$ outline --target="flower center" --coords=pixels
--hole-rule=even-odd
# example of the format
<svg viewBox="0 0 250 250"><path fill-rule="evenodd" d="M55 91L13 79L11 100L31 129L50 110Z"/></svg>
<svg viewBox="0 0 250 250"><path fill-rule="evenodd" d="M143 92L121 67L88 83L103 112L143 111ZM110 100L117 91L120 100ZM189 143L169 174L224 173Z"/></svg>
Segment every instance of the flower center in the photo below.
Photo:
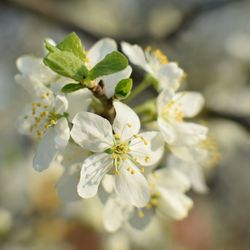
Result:
<svg viewBox="0 0 250 250"><path fill-rule="evenodd" d="M30 133L34 134L39 140L51 126L52 127L56 125L58 119L58 115L53 108L52 110L51 107L51 101L49 98L51 94L51 93L47 92L41 96L41 101L33 102L32 101L31 107L32 107L30 115L26 115L23 119L30 119L30 124L31 122L29 129Z"/></svg>
<svg viewBox="0 0 250 250"><path fill-rule="evenodd" d="M119 169L122 162L126 160L128 155L127 155L130 151L129 147L129 143L128 142L122 143L119 141L119 137L118 134L115 134L114 136L116 140L115 144L111 149L112 155L113 161L114 159L115 170L115 174L118 175L119 173Z"/></svg>
<svg viewBox="0 0 250 250"><path fill-rule="evenodd" d="M159 49L153 50L149 45L145 50L153 56L162 64L168 64L169 61L168 60L167 56Z"/></svg>
<svg viewBox="0 0 250 250"><path fill-rule="evenodd" d="M123 162L128 159L132 162L139 168L142 173L144 172L144 168L142 163L140 162L136 156L136 154L140 154L139 155L143 154L143 152L135 151L132 152L130 146L134 145L135 144L131 144L131 141L121 142L120 139L120 135L116 133L117 134L114 134L115 141L114 145L110 150L109 148L108 153L111 153L113 160L115 168L115 175L119 175L119 171L122 163ZM139 140L135 143L143 143L146 147L148 144L148 142L143 136L139 135L134 135L133 137ZM135 174L135 170L130 166L129 166L125 169L131 174ZM144 159L145 163L147 163L150 159L150 157L146 154L145 153L143 160Z"/></svg>
<svg viewBox="0 0 250 250"><path fill-rule="evenodd" d="M176 121L181 122L183 121L183 114L180 110L180 108L176 103L174 100L170 100L165 106L163 109L162 114L163 117L167 120L171 120L173 117Z"/></svg>

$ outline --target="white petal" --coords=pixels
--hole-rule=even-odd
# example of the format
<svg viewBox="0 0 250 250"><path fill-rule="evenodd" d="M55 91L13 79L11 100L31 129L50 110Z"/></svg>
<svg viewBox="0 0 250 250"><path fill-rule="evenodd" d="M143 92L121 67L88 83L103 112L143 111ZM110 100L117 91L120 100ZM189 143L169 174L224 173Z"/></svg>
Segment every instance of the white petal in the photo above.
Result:
<svg viewBox="0 0 250 250"><path fill-rule="evenodd" d="M204 174L202 170L202 167L196 162L195 161L189 162L178 159L178 158L171 155L172 156L168 157L168 166L173 169L176 169L186 175L190 182L194 190L199 193L206 193L208 190L208 188L206 184Z"/></svg>
<svg viewBox="0 0 250 250"><path fill-rule="evenodd" d="M155 215L155 209L153 208L137 208L139 209L134 209L132 216L129 220L130 225L134 228L138 230L142 230L146 228L152 220Z"/></svg>
<svg viewBox="0 0 250 250"><path fill-rule="evenodd" d="M179 92L174 96L173 100L177 101L176 102L176 104L185 117L192 117L198 114L202 108L204 104L204 100L203 96L199 93L198 92L194 92L188 91L190 92Z"/></svg>
<svg viewBox="0 0 250 250"><path fill-rule="evenodd" d="M16 62L18 70L24 75L28 75L32 76L35 80L42 82L43 84L47 83L57 76L56 75L50 68L49 68L43 64L42 58L38 58L30 55L26 55L19 57Z"/></svg>
<svg viewBox="0 0 250 250"><path fill-rule="evenodd" d="M168 190L164 188L159 188L160 196L158 206L158 211L163 215L167 217L170 217L177 220L180 220L184 218L188 215L188 211L192 208L193 204L192 200L184 194L180 192L171 190Z"/></svg>
<svg viewBox="0 0 250 250"><path fill-rule="evenodd" d="M112 159L109 154L101 153L97 153L89 157L83 162L81 171L81 175L80 180L77 187L78 193L81 197L86 198L90 198L96 195L98 188L99 185L104 175L109 171L112 166Z"/></svg>
<svg viewBox="0 0 250 250"><path fill-rule="evenodd" d="M40 99L44 94L48 93L52 94L51 90L44 86L42 83L35 79L30 76L22 75L16 75L15 78L16 82L22 86L31 96L34 99Z"/></svg>
<svg viewBox="0 0 250 250"><path fill-rule="evenodd" d="M157 107L158 115L161 116L161 115L164 110L164 109L169 101L174 97L174 91L170 89L166 89L162 91L159 95L157 99Z"/></svg>
<svg viewBox="0 0 250 250"><path fill-rule="evenodd" d="M168 167L170 166L163 168L155 171L152 175L149 175L149 182L151 180L157 184L157 186L163 187L169 190L173 190L180 191L184 192L189 190L191 186L191 184L189 180L181 171L174 167Z"/></svg>
<svg viewBox="0 0 250 250"><path fill-rule="evenodd" d="M156 73L156 77L159 81L161 89L171 89L175 91L176 90L179 88L180 84L181 81L184 76L184 73L182 69L178 67L179 66L175 63L172 62L161 66L163 67Z"/></svg>
<svg viewBox="0 0 250 250"><path fill-rule="evenodd" d="M186 164L187 166L184 167L190 166L190 164L198 164L206 162L209 156L209 152L206 149L202 148L201 147L200 143L198 142L197 144L185 145L186 144L179 146L172 145L171 144L170 149L175 156L179 158L179 162L177 163L175 163L175 165L179 165L181 166Z"/></svg>
<svg viewBox="0 0 250 250"><path fill-rule="evenodd" d="M116 113L116 115L113 124L113 131L119 135L122 142L127 140L131 138L134 135L138 134L138 133L140 129L140 121L137 115L131 108L124 104L118 101L114 101L113 103Z"/></svg>
<svg viewBox="0 0 250 250"><path fill-rule="evenodd" d="M93 67L105 57L105 56L113 51L117 50L117 46L115 41L113 39L107 38L105 38L100 40L91 47L87 54L90 66Z"/></svg>
<svg viewBox="0 0 250 250"><path fill-rule="evenodd" d="M143 49L140 46L136 45L132 45L126 42L122 42L121 44L122 50L128 57L131 62L136 65L141 67L145 70L147 71L147 63Z"/></svg>
<svg viewBox="0 0 250 250"><path fill-rule="evenodd" d="M133 138L131 141L130 145L131 155L139 161L142 166L151 166L159 162L163 155L164 151L164 142L159 132L146 132L138 134L141 137ZM139 139L142 138L144 139Z"/></svg>
<svg viewBox="0 0 250 250"><path fill-rule="evenodd" d="M61 118L57 123L54 128L55 132L55 140L56 148L61 150L65 148L68 143L70 136L70 132L68 122L66 118Z"/></svg>
<svg viewBox="0 0 250 250"><path fill-rule="evenodd" d="M80 198L77 193L77 185L79 181L79 170L78 172L76 166L71 166L71 168L75 168L74 171L70 171L69 167L65 169L64 173L63 174L57 183L56 186L58 194L63 201L67 203L67 202L71 202L79 200Z"/></svg>
<svg viewBox="0 0 250 250"><path fill-rule="evenodd" d="M123 70L118 72L110 75L104 76L101 78L104 84L104 90L107 97L110 98L114 95L115 91L115 86L116 88L117 83L123 79L126 79L130 77L132 70L133 69L129 66L128 66Z"/></svg>
<svg viewBox="0 0 250 250"><path fill-rule="evenodd" d="M92 95L91 91L90 91L86 88L67 94L67 98L69 105L67 112L69 113L69 120L72 120L75 115L79 112L83 111L87 111L89 107L91 101Z"/></svg>
<svg viewBox="0 0 250 250"><path fill-rule="evenodd" d="M122 198L127 202L137 207L144 207L148 202L150 197L148 184L145 178L131 161L128 160L122 163L124 164L121 167L119 175L115 175L115 187L116 191L120 196ZM127 169L129 166L134 172L134 174L131 174Z"/></svg>
<svg viewBox="0 0 250 250"><path fill-rule="evenodd" d="M176 140L176 132L174 128L171 124L172 123L170 123L159 117L157 121L159 128L160 131L163 137L166 142L171 144L172 143Z"/></svg>
<svg viewBox="0 0 250 250"><path fill-rule="evenodd" d="M179 123L175 123L172 125L175 129L176 136L178 137L174 143L175 146L180 145L178 146L189 145L194 145L207 138L208 128L202 125L190 122L183 122Z"/></svg>
<svg viewBox="0 0 250 250"><path fill-rule="evenodd" d="M113 140L112 127L109 121L95 114L88 112L79 112L74 118L72 122L73 126L71 131L71 135L75 142L84 148L94 152L102 152L109 148L113 145Z"/></svg>
<svg viewBox="0 0 250 250"><path fill-rule="evenodd" d="M194 164L190 166L188 167L190 168L186 169L186 173L190 180L192 187L195 192L203 194L208 192L208 187L207 187L204 174L202 170L202 167L197 164ZM189 164L191 164L190 162Z"/></svg>
<svg viewBox="0 0 250 250"><path fill-rule="evenodd" d="M81 163L89 156L89 152L85 150L81 147L73 142L69 142L67 145L67 146L63 152L63 158L61 162L60 163L65 167L71 166L72 165L76 163Z"/></svg>
<svg viewBox="0 0 250 250"><path fill-rule="evenodd" d="M128 219L132 214L133 208L132 206L124 201L118 196L115 194L110 196L107 202L104 207L104 212L103 216L104 222L104 227L110 232L114 232L118 230Z"/></svg>
<svg viewBox="0 0 250 250"><path fill-rule="evenodd" d="M38 171L42 171L48 168L56 156L58 151L55 140L55 132L54 128L50 128L46 134L45 134L40 143L38 146L36 153L33 160L33 168Z"/></svg>
<svg viewBox="0 0 250 250"><path fill-rule="evenodd" d="M105 191L106 192L110 194L114 191L114 177L115 176L111 175L108 174L104 176L102 183L102 185Z"/></svg>
<svg viewBox="0 0 250 250"><path fill-rule="evenodd" d="M65 96L57 95L55 99L55 112L58 114L63 114L66 110L67 112L68 106L68 102Z"/></svg>
<svg viewBox="0 0 250 250"><path fill-rule="evenodd" d="M34 119L32 115L32 105L28 104L26 105L25 105L24 109L21 114L21 115L18 116L17 124L17 128L19 133L29 135L31 134L30 129L30 128L34 123Z"/></svg>

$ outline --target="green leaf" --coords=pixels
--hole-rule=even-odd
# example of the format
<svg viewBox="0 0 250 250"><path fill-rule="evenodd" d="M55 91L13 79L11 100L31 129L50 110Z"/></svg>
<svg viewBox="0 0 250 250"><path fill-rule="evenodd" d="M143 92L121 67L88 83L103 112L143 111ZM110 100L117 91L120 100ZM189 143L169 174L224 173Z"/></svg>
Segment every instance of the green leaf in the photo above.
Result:
<svg viewBox="0 0 250 250"><path fill-rule="evenodd" d="M44 64L51 68L54 71L59 74L63 76L68 77L80 82L83 82L84 78L88 75L88 71L86 67L82 61L72 53L71 52L61 51L55 51L57 52L49 53L44 59Z"/></svg>
<svg viewBox="0 0 250 250"><path fill-rule="evenodd" d="M119 82L116 86L115 91L115 96L119 99L124 99L128 97L131 92L131 91L133 84L132 79L128 78L130 79L124 79Z"/></svg>
<svg viewBox="0 0 250 250"><path fill-rule="evenodd" d="M69 93L74 92L80 89L84 88L84 86L80 83L71 83L66 85L60 90L64 93Z"/></svg>
<svg viewBox="0 0 250 250"><path fill-rule="evenodd" d="M48 41L50 40L46 40L44 41L45 45L45 48L50 52L55 52L60 50L57 48Z"/></svg>
<svg viewBox="0 0 250 250"><path fill-rule="evenodd" d="M58 44L57 45L56 47L61 50L64 51L70 52L74 54L77 57L83 61L86 61L86 53L84 48L82 44L80 39L75 32L72 32L72 33L65 37L63 41Z"/></svg>
<svg viewBox="0 0 250 250"><path fill-rule="evenodd" d="M126 57L121 53L117 51L115 51L105 56L105 58L95 65L95 66L89 73L88 79L93 80L101 76L112 74L122 70L127 67L128 63L128 61Z"/></svg>

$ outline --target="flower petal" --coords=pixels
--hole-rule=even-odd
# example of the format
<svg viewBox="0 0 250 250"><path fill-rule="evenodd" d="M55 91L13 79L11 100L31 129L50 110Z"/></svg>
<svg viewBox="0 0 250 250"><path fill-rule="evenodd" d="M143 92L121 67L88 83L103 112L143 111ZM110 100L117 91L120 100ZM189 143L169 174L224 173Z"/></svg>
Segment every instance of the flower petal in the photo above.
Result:
<svg viewBox="0 0 250 250"><path fill-rule="evenodd" d="M56 74L49 68L44 65L43 62L42 58L38 58L30 55L26 55L19 57L16 62L17 67L20 72L24 75L28 75L32 76L35 80L39 81L45 84L47 83L56 77Z"/></svg>
<svg viewBox="0 0 250 250"><path fill-rule="evenodd" d="M117 46L115 41L112 39L109 38L105 38L100 40L91 47L88 52L87 55L89 62L90 66L93 67L105 57L105 56L113 51L117 50Z"/></svg>
<svg viewBox="0 0 250 250"><path fill-rule="evenodd" d="M126 160L121 167L119 175L115 175L115 187L116 191L120 196L122 198L127 202L137 207L144 207L148 202L150 197L148 184L145 178L131 161L127 160ZM127 169L128 167L135 172L132 175Z"/></svg>
<svg viewBox="0 0 250 250"><path fill-rule="evenodd" d="M44 94L48 93L52 94L51 90L44 86L42 83L35 79L30 76L22 75L19 74L15 76L15 79L18 84L19 84L31 95L32 99L40 99Z"/></svg>
<svg viewBox="0 0 250 250"><path fill-rule="evenodd" d="M142 67L146 72L147 70L147 63L143 49L139 46L135 44L136 45L132 45L126 42L122 42L121 44L122 50L128 57L131 62L136 65Z"/></svg>
<svg viewBox="0 0 250 250"><path fill-rule="evenodd" d="M68 101L65 96L59 95L57 95L55 99L55 112L58 114L63 114L66 110L67 112L68 106Z"/></svg>
<svg viewBox="0 0 250 250"><path fill-rule="evenodd" d="M48 168L56 156L58 152L58 150L56 146L55 137L55 130L54 128L50 128L46 134L43 137L39 145L38 146L36 153L33 160L33 168L38 171L42 171Z"/></svg>
<svg viewBox="0 0 250 250"><path fill-rule="evenodd" d="M77 164L71 166L70 169L67 167L64 172L63 174L57 183L56 186L58 194L63 201L67 203L79 200L80 198L77 193L77 185L79 181L79 172L77 168Z"/></svg>
<svg viewBox="0 0 250 250"><path fill-rule="evenodd" d="M131 155L143 166L151 166L159 162L163 155L164 151L164 142L159 132L146 132L138 134L138 137L132 139L130 145Z"/></svg>
<svg viewBox="0 0 250 250"><path fill-rule="evenodd" d="M129 139L134 135L139 133L140 128L140 121L137 115L131 108L124 104L118 101L114 101L113 103L116 113L116 115L113 124L113 129L115 133L119 135L120 139L121 142L125 141Z"/></svg>
<svg viewBox="0 0 250 250"><path fill-rule="evenodd" d="M121 79L126 79L130 77L132 70L133 69L129 66L128 66L123 70L118 72L110 75L104 76L100 79L103 81L104 85L104 90L107 97L110 98L115 94L115 88L119 81L123 80Z"/></svg>
<svg viewBox="0 0 250 250"><path fill-rule="evenodd" d="M152 220L155 215L155 210L152 208L139 208L134 210L132 216L129 220L130 225L138 230L142 230L146 228Z"/></svg>
<svg viewBox="0 0 250 250"><path fill-rule="evenodd" d="M176 139L176 132L174 128L171 124L172 123L170 123L159 117L157 121L159 128L163 137L166 142L170 144L174 142Z"/></svg>
<svg viewBox="0 0 250 250"><path fill-rule="evenodd" d="M183 79L184 75L184 71L180 68L179 68L177 64L173 62L166 64L161 66L161 67L156 73L156 77L159 81L160 85L160 88L164 90L165 89L171 89L175 91L179 88L181 80Z"/></svg>
<svg viewBox="0 0 250 250"><path fill-rule="evenodd" d="M118 230L128 219L132 214L133 208L134 207L123 200L118 196L114 194L109 197L109 198L107 202L104 207L103 219L104 221L104 227L110 232L114 232Z"/></svg>
<svg viewBox="0 0 250 250"><path fill-rule="evenodd" d="M205 126L198 124L190 122L183 122L179 123L175 123L171 126L173 126L175 130L176 136L177 137L174 143L175 146L192 145L194 145L207 138L208 128Z"/></svg>
<svg viewBox="0 0 250 250"><path fill-rule="evenodd" d="M98 154L94 154L86 159L82 164L80 180L77 187L78 194L83 198L90 198L96 195L98 188L99 185L104 175L109 171L112 166L112 159L109 154L103 153L96 153Z"/></svg>
<svg viewBox="0 0 250 250"><path fill-rule="evenodd" d="M174 100L176 101L176 105L178 105L178 107L183 114L184 117L192 117L198 114L202 108L204 104L204 100L203 96L199 93L198 92L194 92L188 91L190 92L179 92L176 94L175 95L173 99Z"/></svg>
<svg viewBox="0 0 250 250"><path fill-rule="evenodd" d="M63 117L64 118L59 119L59 120L55 126L54 128L55 132L55 140L56 148L61 150L65 148L68 143L70 136L70 132L68 123L67 119Z"/></svg>
<svg viewBox="0 0 250 250"><path fill-rule="evenodd" d="M188 215L188 211L192 208L193 204L192 200L184 194L178 191L169 190L164 188L158 188L160 193L160 196L158 206L158 210L162 215L178 220L180 220L184 218Z"/></svg>
<svg viewBox="0 0 250 250"><path fill-rule="evenodd" d="M113 143L112 127L109 121L95 114L88 112L80 112L74 117L72 122L73 126L71 131L71 135L75 142L81 146L85 149L95 152L102 152L107 149L111 147Z"/></svg>
<svg viewBox="0 0 250 250"><path fill-rule="evenodd" d="M166 89L162 91L159 95L157 99L157 107L158 115L161 116L161 115L164 110L164 109L169 101L174 97L174 91L170 89Z"/></svg>
<svg viewBox="0 0 250 250"><path fill-rule="evenodd" d="M149 175L149 183L151 179L152 180L154 180L151 182L155 182L157 186L163 187L170 190L176 190L184 192L189 190L191 186L191 184L189 180L186 176L186 175L181 172L181 171L177 169L177 165L176 167L170 167L172 166L163 168L160 169L155 171L153 175Z"/></svg>
<svg viewBox="0 0 250 250"><path fill-rule="evenodd" d="M67 111L69 114L69 120L71 120L72 122L73 117L79 112L83 111L87 111L89 107L91 100L92 96L93 96L91 92L86 88L79 90L72 93L67 94L67 99L69 104L68 111Z"/></svg>

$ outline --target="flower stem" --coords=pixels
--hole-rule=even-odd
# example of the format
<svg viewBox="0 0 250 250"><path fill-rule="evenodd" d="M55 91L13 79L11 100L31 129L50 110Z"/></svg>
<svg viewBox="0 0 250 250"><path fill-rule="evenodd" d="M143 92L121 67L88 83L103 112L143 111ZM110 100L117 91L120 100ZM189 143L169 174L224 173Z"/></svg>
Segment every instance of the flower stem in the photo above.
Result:
<svg viewBox="0 0 250 250"><path fill-rule="evenodd" d="M129 97L126 99L126 103L130 102L131 101L139 94L154 83L154 82L151 76L147 75L146 75L143 81L135 88L133 90Z"/></svg>

